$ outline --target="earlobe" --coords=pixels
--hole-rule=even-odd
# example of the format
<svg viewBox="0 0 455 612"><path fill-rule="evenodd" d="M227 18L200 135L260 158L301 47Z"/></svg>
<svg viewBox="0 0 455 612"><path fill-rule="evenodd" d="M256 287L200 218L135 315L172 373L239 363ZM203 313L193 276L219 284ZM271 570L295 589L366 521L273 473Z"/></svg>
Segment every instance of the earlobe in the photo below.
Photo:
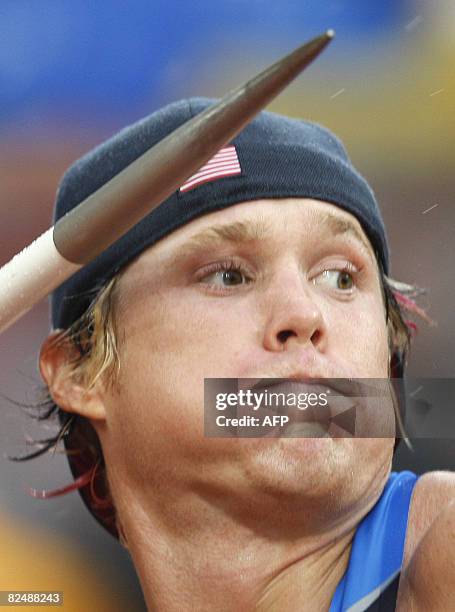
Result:
<svg viewBox="0 0 455 612"><path fill-rule="evenodd" d="M39 368L41 376L48 388L51 396L54 401L62 410L78 414L89 419L104 420L106 416L104 406L99 395L97 387L88 388L74 374L73 364L79 355L77 349L68 338L64 338L64 330L59 329L52 332L42 344L39 359Z"/></svg>

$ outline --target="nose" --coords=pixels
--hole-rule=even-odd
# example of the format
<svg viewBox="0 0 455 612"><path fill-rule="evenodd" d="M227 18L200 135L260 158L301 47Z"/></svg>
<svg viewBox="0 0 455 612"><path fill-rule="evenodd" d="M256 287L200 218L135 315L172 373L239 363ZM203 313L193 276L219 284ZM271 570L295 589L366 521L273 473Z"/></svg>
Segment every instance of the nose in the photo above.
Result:
<svg viewBox="0 0 455 612"><path fill-rule="evenodd" d="M295 345L305 345L323 351L326 343L327 331L323 315L315 295L307 280L303 278L301 271L288 269L285 274L280 274L271 284L268 290L263 303L267 313L264 334L264 347L271 351L283 351Z"/></svg>

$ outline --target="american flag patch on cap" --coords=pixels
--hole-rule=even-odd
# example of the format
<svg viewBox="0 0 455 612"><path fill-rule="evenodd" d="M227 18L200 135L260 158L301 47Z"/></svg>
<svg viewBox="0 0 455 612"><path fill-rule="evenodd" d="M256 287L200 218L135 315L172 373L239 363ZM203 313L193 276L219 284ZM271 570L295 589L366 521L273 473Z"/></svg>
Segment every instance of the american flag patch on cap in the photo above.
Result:
<svg viewBox="0 0 455 612"><path fill-rule="evenodd" d="M225 177L241 174L241 169L236 149L234 145L230 145L223 148L216 154L181 186L179 191L184 192L188 191L204 183Z"/></svg>

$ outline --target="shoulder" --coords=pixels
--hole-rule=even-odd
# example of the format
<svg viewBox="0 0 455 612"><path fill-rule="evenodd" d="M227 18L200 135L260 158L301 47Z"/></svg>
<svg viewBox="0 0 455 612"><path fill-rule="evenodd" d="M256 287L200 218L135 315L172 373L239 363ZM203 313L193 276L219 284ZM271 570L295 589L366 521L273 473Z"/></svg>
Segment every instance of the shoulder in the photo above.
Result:
<svg viewBox="0 0 455 612"><path fill-rule="evenodd" d="M423 493L435 495L436 497L435 501L450 503L449 502L455 500L455 472L451 471L445 471L441 470L437 471L428 472L419 477L415 487L415 491L421 491L420 495Z"/></svg>
<svg viewBox="0 0 455 612"><path fill-rule="evenodd" d="M446 610L448 605L452 606L455 602L455 592L447 586L455 583L455 472L445 471L427 472L419 478L415 485L409 510L408 523L397 607L397 611Z"/></svg>
<svg viewBox="0 0 455 612"><path fill-rule="evenodd" d="M400 589L397 610L410 610L417 612L426 610L443 611L455 608L455 494L453 486L453 480L443 477L442 482L436 482L436 496L440 492L442 502L439 510L434 511L435 517L427 529L421 534L400 580Z"/></svg>
<svg viewBox="0 0 455 612"><path fill-rule="evenodd" d="M417 481L413 493L410 506L403 562L403 569L407 566L418 544L433 523L437 517L446 506L455 500L455 472L447 471L434 471L423 474Z"/></svg>

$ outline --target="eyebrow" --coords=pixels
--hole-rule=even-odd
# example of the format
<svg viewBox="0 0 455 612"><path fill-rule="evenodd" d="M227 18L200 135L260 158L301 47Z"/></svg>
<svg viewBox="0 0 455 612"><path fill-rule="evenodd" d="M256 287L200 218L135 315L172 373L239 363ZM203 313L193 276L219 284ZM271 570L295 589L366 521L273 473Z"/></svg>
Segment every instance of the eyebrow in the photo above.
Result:
<svg viewBox="0 0 455 612"><path fill-rule="evenodd" d="M329 228L333 235L351 234L357 241L361 243L370 256L372 255L372 245L366 240L361 232L353 223L346 219L342 219L331 213L328 212L321 223Z"/></svg>
<svg viewBox="0 0 455 612"><path fill-rule="evenodd" d="M272 238L273 225L262 219L254 222L249 221L245 222L241 221L232 223L212 226L193 236L177 249L170 260L171 265L175 265L197 254L202 250L207 250L218 246L222 243L239 245ZM331 213L326 213L321 221L318 221L317 225L330 231L333 236L349 234L362 244L369 256L373 259L371 246L356 226L348 220L342 219Z"/></svg>
<svg viewBox="0 0 455 612"><path fill-rule="evenodd" d="M218 246L222 243L238 245L271 238L273 228L272 224L268 223L264 220L259 220L252 222L244 222L240 221L228 224L215 225L193 236L177 249L176 253L171 257L170 264L173 266L197 254L201 251L210 249Z"/></svg>

